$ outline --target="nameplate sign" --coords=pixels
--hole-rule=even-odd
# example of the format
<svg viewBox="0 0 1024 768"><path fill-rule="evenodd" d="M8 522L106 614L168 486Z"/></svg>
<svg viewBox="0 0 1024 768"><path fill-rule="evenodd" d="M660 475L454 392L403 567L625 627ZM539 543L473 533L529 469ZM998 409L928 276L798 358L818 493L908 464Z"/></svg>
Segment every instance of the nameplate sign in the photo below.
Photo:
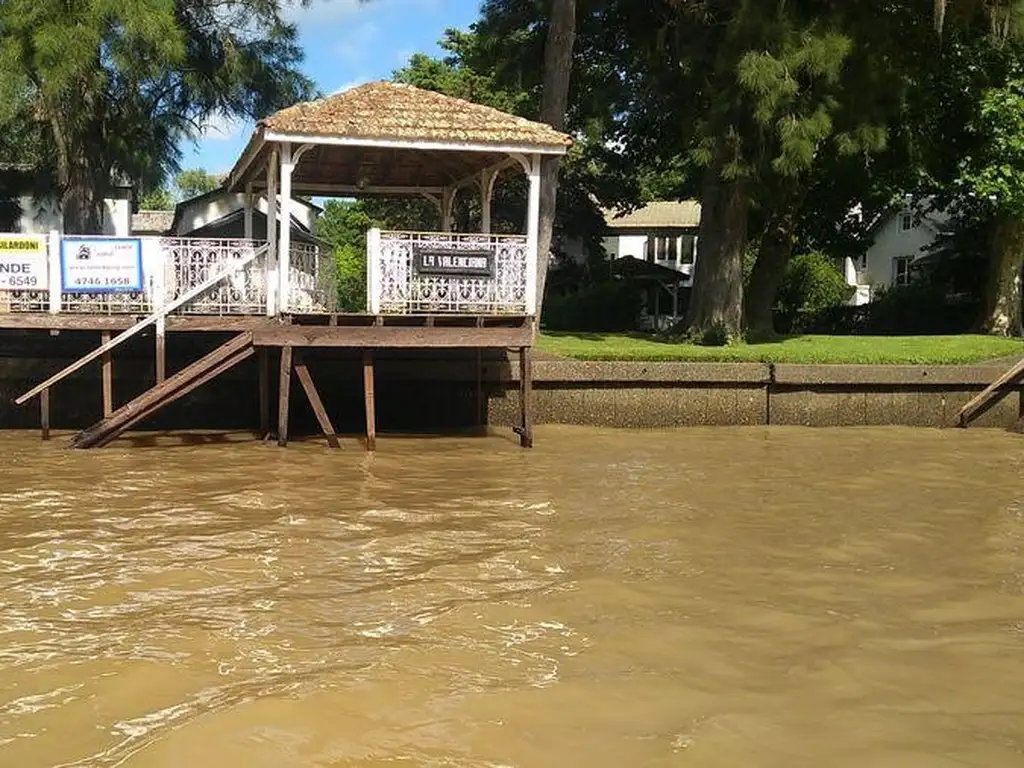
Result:
<svg viewBox="0 0 1024 768"><path fill-rule="evenodd" d="M46 240L46 236L28 235L0 235L0 291L43 290L47 287L48 266Z"/></svg>
<svg viewBox="0 0 1024 768"><path fill-rule="evenodd" d="M68 237L61 240L62 291L70 293L137 292L143 290L143 275L141 249L141 240L134 238L112 238Z"/></svg>
<svg viewBox="0 0 1024 768"><path fill-rule="evenodd" d="M427 275L441 275L459 277L495 278L495 263L493 250L464 250L429 247L422 248L414 247L413 255L415 273Z"/></svg>

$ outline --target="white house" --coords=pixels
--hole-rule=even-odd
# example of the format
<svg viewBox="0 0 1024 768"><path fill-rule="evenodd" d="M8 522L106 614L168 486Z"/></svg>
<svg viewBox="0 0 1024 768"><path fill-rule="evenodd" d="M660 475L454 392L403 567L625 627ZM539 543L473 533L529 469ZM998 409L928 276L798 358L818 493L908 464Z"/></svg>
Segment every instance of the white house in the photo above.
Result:
<svg viewBox="0 0 1024 768"><path fill-rule="evenodd" d="M16 232L27 234L43 234L53 231L63 232L63 217L60 202L55 199L35 199L30 195L23 195L18 198L21 216L14 224ZM101 216L101 231L96 233L109 236L128 236L131 232L131 222L133 203L133 189L129 186L117 186L112 189L109 197L104 200Z"/></svg>
<svg viewBox="0 0 1024 768"><path fill-rule="evenodd" d="M220 187L210 192L178 203L167 235L174 237L243 237L245 193L231 193ZM322 213L323 209L305 200L295 199L292 206L292 231L310 233L318 216ZM254 202L253 238L266 239L266 216L268 208L266 197L260 194Z"/></svg>
<svg viewBox="0 0 1024 768"><path fill-rule="evenodd" d="M930 200L913 201L908 198L903 206L880 215L870 228L871 245L858 259L852 260L846 266L848 284L856 286L857 290L852 303L859 305L870 302L879 289L908 284L911 280L915 263L928 254L928 247L935 243L950 217L946 212L934 208Z"/></svg>
<svg viewBox="0 0 1024 768"><path fill-rule="evenodd" d="M701 217L701 205L695 201L656 201L628 213L611 210L603 210L608 232L604 240L604 248L611 259L630 257L673 269L686 275L681 287L692 288L692 276L697 254L698 231Z"/></svg>

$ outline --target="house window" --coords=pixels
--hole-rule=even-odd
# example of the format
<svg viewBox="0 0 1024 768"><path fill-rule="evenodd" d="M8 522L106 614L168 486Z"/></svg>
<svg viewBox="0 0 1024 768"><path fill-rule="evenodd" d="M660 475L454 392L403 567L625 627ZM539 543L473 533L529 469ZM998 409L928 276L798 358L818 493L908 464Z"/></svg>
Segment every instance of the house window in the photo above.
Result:
<svg viewBox="0 0 1024 768"><path fill-rule="evenodd" d="M899 227L900 232L907 232L914 229L914 218L912 214L907 211L900 216Z"/></svg>
<svg viewBox="0 0 1024 768"><path fill-rule="evenodd" d="M646 257L648 261L670 261L674 263L677 257L677 238L673 237L659 237L649 236L647 240Z"/></svg>
<svg viewBox="0 0 1024 768"><path fill-rule="evenodd" d="M868 255L866 251L860 255L858 259L857 266L859 270L866 270L867 268Z"/></svg>
<svg viewBox="0 0 1024 768"><path fill-rule="evenodd" d="M681 240L680 257L680 263L683 265L692 265L695 260L695 255L696 237L693 235L684 235L679 239Z"/></svg>
<svg viewBox="0 0 1024 768"><path fill-rule="evenodd" d="M913 256L901 256L893 259L893 284L899 286L905 286L909 284L911 280L911 265L913 261Z"/></svg>

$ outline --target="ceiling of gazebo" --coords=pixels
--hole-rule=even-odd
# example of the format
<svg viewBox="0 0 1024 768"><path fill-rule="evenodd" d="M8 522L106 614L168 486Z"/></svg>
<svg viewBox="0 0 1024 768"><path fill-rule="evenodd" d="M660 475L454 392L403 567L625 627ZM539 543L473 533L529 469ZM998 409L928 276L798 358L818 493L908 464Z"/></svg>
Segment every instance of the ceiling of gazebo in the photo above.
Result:
<svg viewBox="0 0 1024 768"><path fill-rule="evenodd" d="M230 187L238 189L250 182L257 188L265 187L267 160L276 144L288 141L294 148L311 145L302 155L292 175L293 193L327 195L333 192L418 190L462 184L483 170L507 160L512 153L565 154L573 139L545 125L460 99L398 83L380 82L364 85L330 97L287 108L261 121L230 176Z"/></svg>
<svg viewBox="0 0 1024 768"><path fill-rule="evenodd" d="M414 194L421 190L434 190L462 182L507 159L507 155L499 153L400 149L396 148L322 145L314 145L299 158L292 177L293 195L328 195L335 191L350 194L360 191L369 194L406 191ZM251 177L255 189L265 188L267 183L266 164L257 162L253 165L262 169ZM263 152L269 154L269 146Z"/></svg>

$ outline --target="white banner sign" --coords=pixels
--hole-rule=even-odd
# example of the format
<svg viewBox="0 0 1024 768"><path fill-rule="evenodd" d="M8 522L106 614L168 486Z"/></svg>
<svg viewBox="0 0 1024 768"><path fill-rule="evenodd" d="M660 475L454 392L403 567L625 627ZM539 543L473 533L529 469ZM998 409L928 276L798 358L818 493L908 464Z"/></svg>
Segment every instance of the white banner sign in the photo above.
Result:
<svg viewBox="0 0 1024 768"><path fill-rule="evenodd" d="M46 237L39 235L12 235L0 234L0 291L46 290L48 269Z"/></svg>
<svg viewBox="0 0 1024 768"><path fill-rule="evenodd" d="M143 287L142 255L141 240L130 238L65 237L61 242L62 290L69 293L96 293L141 291Z"/></svg>

